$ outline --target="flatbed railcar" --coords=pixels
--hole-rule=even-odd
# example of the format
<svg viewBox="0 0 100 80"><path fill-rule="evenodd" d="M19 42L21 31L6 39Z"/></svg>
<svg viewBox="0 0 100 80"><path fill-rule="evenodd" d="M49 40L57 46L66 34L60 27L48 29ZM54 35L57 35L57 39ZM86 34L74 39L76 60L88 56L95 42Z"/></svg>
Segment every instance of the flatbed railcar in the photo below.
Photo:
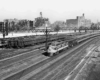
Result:
<svg viewBox="0 0 100 80"><path fill-rule="evenodd" d="M6 42L1 45L5 45L6 48L21 48L29 46L37 45L38 44L45 43L46 39L45 40L45 36L40 37L30 36L26 36L22 37L10 38L8 38L2 39L1 42ZM50 42L57 40L61 40L59 39L64 40L66 36L65 35L61 36L51 36L50 34L48 41L49 42Z"/></svg>
<svg viewBox="0 0 100 80"><path fill-rule="evenodd" d="M22 37L17 37L5 38L0 40L0 46L2 46L8 48L21 48L25 47L39 44L44 43L46 42L45 35L44 35L40 37L39 35L39 37L32 35L28 36L22 36L24 37L20 36ZM61 34L59 35L49 35L48 43L49 42L51 42L57 40L64 40L66 37L67 35L67 39L73 36L73 35L77 35L75 34L70 34L72 35L68 34L62 34L64 35Z"/></svg>

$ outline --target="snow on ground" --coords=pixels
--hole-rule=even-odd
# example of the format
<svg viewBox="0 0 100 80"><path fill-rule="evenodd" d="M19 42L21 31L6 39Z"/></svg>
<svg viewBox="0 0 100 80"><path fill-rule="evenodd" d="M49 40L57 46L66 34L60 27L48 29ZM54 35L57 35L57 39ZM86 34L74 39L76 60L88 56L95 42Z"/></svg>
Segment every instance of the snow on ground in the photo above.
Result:
<svg viewBox="0 0 100 80"><path fill-rule="evenodd" d="M14 37L24 36L35 35L44 35L46 33L42 32L16 32L18 33L12 32L14 33L10 33L6 36L5 37L5 38ZM65 31L59 31L58 34L63 34L70 33L74 33L74 31L72 30L69 30ZM57 32L51 32L48 34L57 34ZM2 34L0 34L0 38L3 38ZM76 32L78 32L77 30Z"/></svg>

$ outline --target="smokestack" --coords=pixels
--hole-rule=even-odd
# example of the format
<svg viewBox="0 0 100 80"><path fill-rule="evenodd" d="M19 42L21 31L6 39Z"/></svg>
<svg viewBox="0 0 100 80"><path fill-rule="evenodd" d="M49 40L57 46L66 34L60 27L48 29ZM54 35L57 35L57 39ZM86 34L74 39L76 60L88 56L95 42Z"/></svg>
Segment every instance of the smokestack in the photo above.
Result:
<svg viewBox="0 0 100 80"><path fill-rule="evenodd" d="M78 15L76 18L78 19Z"/></svg>
<svg viewBox="0 0 100 80"><path fill-rule="evenodd" d="M42 19L42 12L40 12L40 16Z"/></svg>
<svg viewBox="0 0 100 80"><path fill-rule="evenodd" d="M83 12L83 16L84 18L84 14Z"/></svg>

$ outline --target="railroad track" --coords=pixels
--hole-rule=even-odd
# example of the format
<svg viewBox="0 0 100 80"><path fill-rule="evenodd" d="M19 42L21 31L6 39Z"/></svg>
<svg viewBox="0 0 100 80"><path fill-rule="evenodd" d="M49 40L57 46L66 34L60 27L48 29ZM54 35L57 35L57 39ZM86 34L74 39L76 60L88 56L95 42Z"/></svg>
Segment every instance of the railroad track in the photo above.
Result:
<svg viewBox="0 0 100 80"><path fill-rule="evenodd" d="M42 62L39 63L38 64L34 65L29 68L26 69L18 73L17 73L15 75L13 75L3 80L16 80L19 79L20 77L23 77L20 79L25 80L25 78L28 78L29 77L29 80L31 79L33 79L33 80L38 80L38 79L33 79L36 75L37 77L40 78L37 76L38 73L40 75L39 73L42 73L42 70L46 69L46 72L48 72L48 70L47 69L51 68L49 67L51 64L52 66L55 65L57 68L58 64L62 63L62 61L64 61L66 58L68 58L72 56L72 54L74 54L75 53L75 51L77 52L78 49L81 49L82 47L85 46L86 42L84 44L81 45L81 47L79 46L77 48L79 48L77 49L74 47L74 49L71 51L69 50L69 52L68 52L69 54L66 54L64 52L62 54L60 54L51 58L48 58L45 60L42 61ZM30 76L28 76L26 74L30 73L32 70L34 74ZM49 71L52 71L52 70L49 70ZM61 62L59 63L60 60ZM45 74L44 76L47 75ZM57 63L56 65L55 63ZM27 76L25 77L25 75ZM35 75L33 76L33 75ZM76 49L76 50L75 49ZM75 50L75 51L74 50ZM74 51L74 52L73 52ZM37 72L37 73L36 73ZM43 75L42 75L43 76ZM31 78L30 78L31 77Z"/></svg>
<svg viewBox="0 0 100 80"><path fill-rule="evenodd" d="M42 55L41 54L45 51L39 50L34 50L27 52L16 56L10 57L12 58L5 59L0 61L0 68L4 67L5 65L6 67L9 66L11 64L16 63L14 62L19 62L21 60L26 59L32 56Z"/></svg>
<svg viewBox="0 0 100 80"><path fill-rule="evenodd" d="M16 51L10 52L12 53L6 53L8 54L12 54L10 56L12 57L10 57L0 60L0 64L1 68L3 66L10 66L8 64L16 62L15 61L19 62L17 61L24 59L22 58L26 58L33 55L34 54L30 54L33 52L38 50L45 47L43 46L45 45L40 45L32 47L31 47L27 49L20 49ZM12 56L12 55L16 54L16 56ZM36 52L34 55L37 54ZM38 53L40 53L39 51ZM30 50L30 48L31 48L31 49ZM34 49L36 50L33 50ZM43 52L43 51L42 50L42 52ZM20 55L17 55L18 54Z"/></svg>
<svg viewBox="0 0 100 80"><path fill-rule="evenodd" d="M0 59L0 66L2 66L2 64L5 65L7 65L7 63L4 62L7 61L8 61L9 64L9 60L11 59L13 63L12 57L13 58L15 58L14 60L17 58L15 57L19 57L16 61L20 60L22 58L18 56L23 55L24 55L24 54L32 52L40 49L44 49L45 44L40 44L42 45L38 45L36 46L30 47L23 49L12 50L8 51L9 50L4 51L3 49L2 53L0 53L1 56L0 57L1 61ZM28 57L28 56L27 55L27 57ZM26 57L25 56L25 58L26 58ZM2 62L3 63L1 63L1 62Z"/></svg>
<svg viewBox="0 0 100 80"><path fill-rule="evenodd" d="M34 50L37 49L44 49L45 45L45 43L41 43L43 44L40 44L33 46L30 47L30 46L23 49L24 48L18 49L10 49L0 50L0 60L5 58L9 58L15 56L26 52L31 51L34 49ZM67 39L69 39L68 37Z"/></svg>
<svg viewBox="0 0 100 80"><path fill-rule="evenodd" d="M73 52L69 54L74 54L72 55L68 55L64 57L60 60L50 66L46 69L33 76L28 79L25 79L25 80L58 80L62 80L63 79L66 74L67 76L67 72L68 73L78 64L82 57L81 58L82 54L86 51L82 51L85 49L87 49L85 48L89 45L87 45L83 48L81 48L77 53L77 50L76 50ZM24 80L23 78L19 80ZM58 70L57 68L58 66Z"/></svg>
<svg viewBox="0 0 100 80"><path fill-rule="evenodd" d="M1 60L15 56L20 54L24 54L24 53L38 49L42 49L40 48L44 47L44 44L41 44L39 45L28 47L24 49L14 49L2 50L0 52L0 60Z"/></svg>
<svg viewBox="0 0 100 80"><path fill-rule="evenodd" d="M27 47L24 49L9 49L5 50L7 49L1 50L0 51L0 60L5 58L9 58L23 53L25 52L32 51L34 49L43 49L44 45L45 44L38 44L40 45L36 45L31 47ZM80 35L77 35L77 36L81 36ZM87 35L89 34L84 34ZM81 35L82 36L83 36L85 35ZM67 37L67 39L68 39L68 38Z"/></svg>

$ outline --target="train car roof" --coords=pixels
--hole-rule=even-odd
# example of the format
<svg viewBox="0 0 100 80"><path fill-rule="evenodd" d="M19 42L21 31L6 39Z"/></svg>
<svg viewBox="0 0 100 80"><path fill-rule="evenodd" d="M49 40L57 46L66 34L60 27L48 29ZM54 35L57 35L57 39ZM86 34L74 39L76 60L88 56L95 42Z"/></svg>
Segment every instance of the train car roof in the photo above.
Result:
<svg viewBox="0 0 100 80"><path fill-rule="evenodd" d="M62 43L61 41L55 41L50 44L52 45L56 45Z"/></svg>

